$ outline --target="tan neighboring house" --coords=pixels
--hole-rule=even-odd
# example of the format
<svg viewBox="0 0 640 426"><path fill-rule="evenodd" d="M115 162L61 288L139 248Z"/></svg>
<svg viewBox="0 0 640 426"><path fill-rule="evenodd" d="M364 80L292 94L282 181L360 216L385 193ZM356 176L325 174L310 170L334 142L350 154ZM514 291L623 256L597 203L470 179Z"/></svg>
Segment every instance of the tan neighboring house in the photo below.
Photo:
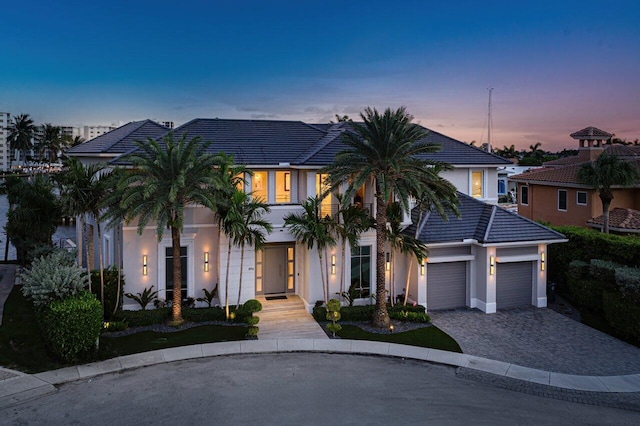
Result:
<svg viewBox="0 0 640 426"><path fill-rule="evenodd" d="M604 153L618 157L633 164L640 170L640 146L605 145L614 135L594 127L588 127L570 135L579 142L578 155L544 163L543 168L534 170L511 177L510 180L517 183L518 195L518 214L535 221L544 221L556 225L571 225L587 227L602 228L602 204L597 192L578 180L578 170L586 163L593 161L600 155ZM610 207L610 231L620 233L640 233L640 227L637 219L640 215L640 185L635 187L614 189L614 198Z"/></svg>

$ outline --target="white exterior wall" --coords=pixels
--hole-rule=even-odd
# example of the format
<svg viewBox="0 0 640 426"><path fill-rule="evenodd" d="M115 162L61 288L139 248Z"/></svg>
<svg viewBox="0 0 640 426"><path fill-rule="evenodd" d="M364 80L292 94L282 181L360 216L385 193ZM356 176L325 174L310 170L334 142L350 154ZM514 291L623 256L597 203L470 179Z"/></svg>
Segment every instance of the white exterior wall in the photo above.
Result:
<svg viewBox="0 0 640 426"><path fill-rule="evenodd" d="M497 178L498 176L497 167L469 166L464 167L456 167L454 170L442 172L441 176L450 181L455 186L457 190L467 195L471 195L471 187L472 171L483 171L483 197L479 200L492 204L497 204L498 200L497 187Z"/></svg>

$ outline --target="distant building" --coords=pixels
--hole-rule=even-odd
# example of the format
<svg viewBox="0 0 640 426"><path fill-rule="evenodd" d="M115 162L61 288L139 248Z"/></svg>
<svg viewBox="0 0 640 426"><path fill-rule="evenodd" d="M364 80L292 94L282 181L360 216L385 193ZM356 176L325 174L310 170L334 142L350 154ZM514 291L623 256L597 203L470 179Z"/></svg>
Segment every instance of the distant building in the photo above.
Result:
<svg viewBox="0 0 640 426"><path fill-rule="evenodd" d="M10 113L6 112L0 112L0 171L7 171L10 167L10 161L11 157L10 152L10 148L7 139L8 135L8 131L6 129L10 123Z"/></svg>
<svg viewBox="0 0 640 426"><path fill-rule="evenodd" d="M83 131L81 135L87 141L95 138L96 137L106 133L119 127L116 123L109 125L97 125L91 126L87 125L83 126Z"/></svg>

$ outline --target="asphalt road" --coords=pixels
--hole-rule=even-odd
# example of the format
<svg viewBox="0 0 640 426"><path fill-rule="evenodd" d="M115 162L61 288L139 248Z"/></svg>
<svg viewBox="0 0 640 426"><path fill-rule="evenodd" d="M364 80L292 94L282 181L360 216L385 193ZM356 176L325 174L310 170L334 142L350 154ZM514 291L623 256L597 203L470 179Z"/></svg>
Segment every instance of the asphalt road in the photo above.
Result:
<svg viewBox="0 0 640 426"><path fill-rule="evenodd" d="M511 391L457 377L453 368L412 361L388 358L316 353L293 353L289 354L250 355L209 358L164 364L102 376L61 386L57 392L5 409L0 418L3 425L41 424L54 425L82 424L93 425L193 425L197 424L234 425L306 425L383 424L387 425L438 424L510 425L517 424L598 424L640 424L640 413L544 398Z"/></svg>

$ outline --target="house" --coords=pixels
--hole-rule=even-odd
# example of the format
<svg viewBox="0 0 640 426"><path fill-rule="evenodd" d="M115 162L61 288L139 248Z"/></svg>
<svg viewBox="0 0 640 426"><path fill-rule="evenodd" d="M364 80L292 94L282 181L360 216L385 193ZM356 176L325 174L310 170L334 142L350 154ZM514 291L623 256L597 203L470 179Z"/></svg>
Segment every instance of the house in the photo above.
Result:
<svg viewBox="0 0 640 426"><path fill-rule="evenodd" d="M429 258L421 266L399 255L388 266L387 281L395 275L394 294L402 293L409 276L409 296L429 309L442 309L470 306L490 313L505 307L525 305L546 306L546 287L545 254L547 245L564 241L563 236L540 225L497 207L497 169L511 163L507 160L436 132L428 131L427 142L441 145L441 150L430 155L431 159L449 163L454 167L442 175L455 185L460 195L460 217L450 217L448 221L434 213L419 217L416 212L405 214L406 232L417 234L430 248ZM323 295L317 252L297 243L284 224L285 215L302 211L300 203L322 191L321 168L331 163L336 153L346 148L341 139L345 132L352 131L349 123L309 124L298 121L195 119L173 130L178 135L213 140L210 151L232 154L237 164L243 164L254 172L246 176L245 190L268 201L272 210L265 216L274 227L263 250L246 249L241 301L261 295L297 294L309 310ZM213 213L206 208L194 206L185 211L185 225L182 235L183 297L199 297L219 283L223 300L227 258L227 240L223 233L219 239ZM104 233L105 264L114 263L114 244L120 244L124 253L122 265L126 280L126 291L135 293L153 285L158 289L160 298L171 299L172 256L170 236L158 241L154 226L149 226L138 236L136 223L120 226L122 238L113 230ZM79 158L86 164L97 161L114 160L134 148L131 141L148 137L160 138L170 130L148 120L128 124L69 150L67 155ZM343 266L337 247L330 252L329 295L338 292L341 276L348 283L357 283L369 295L375 282L375 230L362 234L357 249L347 251ZM231 301L238 292L240 249L231 252L229 288ZM357 192L358 204L372 212L375 207L372 181ZM338 207L335 198L331 195L323 201L322 207L328 214ZM125 300L125 309L137 308L131 301ZM359 303L367 303L372 301L367 297Z"/></svg>
<svg viewBox="0 0 640 426"><path fill-rule="evenodd" d="M631 163L640 171L640 146L609 145L605 143L614 135L594 127L588 127L570 135L579 142L578 155L544 163L544 167L509 178L518 184L518 213L531 220L548 222L555 225L598 226L598 217L602 215L602 205L597 192L590 187L581 183L578 178L578 170L586 163L593 161L601 154L616 156ZM625 209L640 210L640 186L614 189L614 198L611 205L612 210L618 208ZM619 226L623 220L611 223L612 229L616 228L624 232L625 226ZM621 216L616 214L616 218Z"/></svg>

